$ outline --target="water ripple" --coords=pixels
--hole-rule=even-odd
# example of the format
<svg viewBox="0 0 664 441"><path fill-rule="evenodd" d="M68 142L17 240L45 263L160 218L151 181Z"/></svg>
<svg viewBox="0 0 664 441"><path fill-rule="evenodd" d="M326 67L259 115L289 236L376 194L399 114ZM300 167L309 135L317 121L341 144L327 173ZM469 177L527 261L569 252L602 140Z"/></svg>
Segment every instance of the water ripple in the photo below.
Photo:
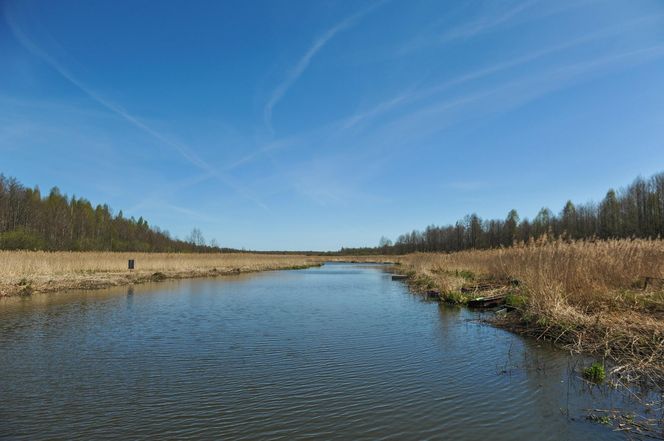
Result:
<svg viewBox="0 0 664 441"><path fill-rule="evenodd" d="M564 407L578 413L598 400L577 384L570 385L569 362L567 355L472 321L474 314L424 301L384 275L380 266L335 264L316 269L258 274L250 278L182 281L135 287L131 296L118 289L95 293L72 293L49 297L0 302L0 394L4 399L0 414L0 437L11 439L188 439L219 438L245 440L268 439L366 439L389 440L426 439L462 440L471 439L621 439L619 435L594 425L573 423L559 410Z"/></svg>

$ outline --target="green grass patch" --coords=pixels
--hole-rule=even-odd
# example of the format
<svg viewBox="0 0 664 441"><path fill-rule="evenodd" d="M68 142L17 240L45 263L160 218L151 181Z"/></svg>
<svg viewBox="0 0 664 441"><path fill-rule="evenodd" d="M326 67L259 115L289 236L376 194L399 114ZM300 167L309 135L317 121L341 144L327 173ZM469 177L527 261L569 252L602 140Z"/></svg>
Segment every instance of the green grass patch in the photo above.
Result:
<svg viewBox="0 0 664 441"><path fill-rule="evenodd" d="M466 295L458 291L449 291L441 293L441 299L447 303L456 304L462 305L467 303L469 299Z"/></svg>
<svg viewBox="0 0 664 441"><path fill-rule="evenodd" d="M456 276L461 277L467 281L472 281L476 279L476 275L472 272L467 270L456 270L455 273Z"/></svg>
<svg viewBox="0 0 664 441"><path fill-rule="evenodd" d="M605 368L602 364L598 362L594 362L591 366L588 367L583 370L583 375L585 379L592 382L597 384L601 383L605 380L606 376Z"/></svg>
<svg viewBox="0 0 664 441"><path fill-rule="evenodd" d="M523 309L526 305L527 301L527 297L523 295L515 293L509 293L506 297L505 302L506 300L506 305L519 309Z"/></svg>
<svg viewBox="0 0 664 441"><path fill-rule="evenodd" d="M468 270L451 270L437 269L432 271L439 274L443 274L449 276L459 277L467 281L474 281L478 279L476 274Z"/></svg>
<svg viewBox="0 0 664 441"><path fill-rule="evenodd" d="M419 275L414 277L414 272L413 274L407 273L411 285L418 291L434 289L437 287L435 281L431 278L425 275Z"/></svg>
<svg viewBox="0 0 664 441"><path fill-rule="evenodd" d="M607 415L596 415L592 414L587 416L587 420L597 423L605 425L610 425L611 423L611 418Z"/></svg>
<svg viewBox="0 0 664 441"><path fill-rule="evenodd" d="M625 290L620 293L620 299L630 307L651 311L664 311L664 291L646 292L641 291Z"/></svg>

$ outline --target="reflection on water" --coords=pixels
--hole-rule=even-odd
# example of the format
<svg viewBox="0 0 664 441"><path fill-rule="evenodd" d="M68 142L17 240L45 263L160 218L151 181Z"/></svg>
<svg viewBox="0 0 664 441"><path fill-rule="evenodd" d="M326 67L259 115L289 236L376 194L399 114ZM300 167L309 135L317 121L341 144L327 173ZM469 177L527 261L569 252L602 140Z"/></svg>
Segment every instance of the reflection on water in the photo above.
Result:
<svg viewBox="0 0 664 441"><path fill-rule="evenodd" d="M624 439L621 434L585 420L587 409L632 406L623 395L592 387L577 378L575 360L547 346L479 323L474 312L423 301L407 292L403 284L392 281L379 265L328 264L320 268L237 276L231 278L166 282L104 291L37 296L0 301L0 387L0 434L13 439L167 438L284 439L486 439L499 440Z"/></svg>

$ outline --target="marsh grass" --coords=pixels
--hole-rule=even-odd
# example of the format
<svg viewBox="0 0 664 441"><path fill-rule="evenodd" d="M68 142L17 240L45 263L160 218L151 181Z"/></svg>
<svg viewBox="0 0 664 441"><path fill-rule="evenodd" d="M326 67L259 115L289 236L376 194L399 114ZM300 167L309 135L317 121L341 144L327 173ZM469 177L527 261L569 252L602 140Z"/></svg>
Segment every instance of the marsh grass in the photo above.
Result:
<svg viewBox="0 0 664 441"><path fill-rule="evenodd" d="M66 289L90 289L175 278L221 275L279 269L298 269L320 264L321 258L301 255L282 255L242 253L127 253L105 252L58 252L26 251L0 251L0 295L29 295L33 293L58 291ZM128 259L135 259L136 269L130 272L127 268Z"/></svg>
<svg viewBox="0 0 664 441"><path fill-rule="evenodd" d="M432 280L441 292L457 293L470 282L464 275L473 273L473 280L494 280L509 286L509 281L514 281L508 297L518 312L509 316L502 324L540 338L547 338L571 350L596 354L614 361L611 373L634 379L646 377L661 383L664 379L664 290L661 285L652 284L643 290L645 277L664 278L664 240L624 239L601 241L537 241L501 249L464 251L450 254L420 253L404 256L400 260L404 267ZM453 299L459 297L455 294L448 296Z"/></svg>

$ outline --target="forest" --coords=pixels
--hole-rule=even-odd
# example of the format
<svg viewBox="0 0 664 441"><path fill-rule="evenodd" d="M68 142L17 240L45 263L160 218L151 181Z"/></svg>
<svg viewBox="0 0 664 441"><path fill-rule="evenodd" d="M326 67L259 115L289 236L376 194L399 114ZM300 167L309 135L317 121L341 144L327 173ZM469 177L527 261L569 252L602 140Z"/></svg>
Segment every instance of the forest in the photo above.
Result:
<svg viewBox="0 0 664 441"><path fill-rule="evenodd" d="M341 254L402 254L414 252L452 252L470 249L487 249L510 246L516 242L524 242L546 236L550 238L583 239L654 238L664 236L664 172L653 175L649 179L638 178L629 186L618 191L610 189L600 203L590 202L576 205L569 200L559 213L555 214L548 208L542 208L533 220L521 219L515 209L510 210L505 219L482 219L476 214L467 215L453 225L438 226L430 225L423 231L416 230L401 235L393 242L383 237L378 246L373 248L341 248Z"/></svg>
<svg viewBox="0 0 664 441"><path fill-rule="evenodd" d="M357 248L342 248L336 254L356 255L369 254L404 254L414 252L451 252L469 249L487 249L510 246L516 242L524 242L543 237L573 239L656 238L664 236L664 171L647 179L638 178L630 185L618 191L610 189L600 203L590 202L576 205L569 200L557 215L546 207L541 209L534 219L521 219L516 210L510 210L505 219L483 219L476 214L467 215L452 225L430 225L422 231L416 230L400 235L394 242L383 237L377 247ZM27 188L15 179L0 174L0 249L18 249L60 251L224 252L233 252L238 250L220 247L213 241L206 243L200 230L194 228L190 236L184 240L173 238L169 233L149 224L145 219L126 218L120 210L116 215L107 204L93 206L87 199L64 196L56 186L44 197L38 188Z"/></svg>
<svg viewBox="0 0 664 441"><path fill-rule="evenodd" d="M130 251L157 252L204 252L235 251L230 249L222 249L213 242L207 246L200 230L194 228L187 240L174 239L169 233L149 224L141 217L137 219L124 217L122 210L115 214L107 204L94 207L87 199L64 196L56 186L46 196L42 196L39 188L27 188L15 179L0 174L0 249L12 250L17 249L59 251Z"/></svg>

